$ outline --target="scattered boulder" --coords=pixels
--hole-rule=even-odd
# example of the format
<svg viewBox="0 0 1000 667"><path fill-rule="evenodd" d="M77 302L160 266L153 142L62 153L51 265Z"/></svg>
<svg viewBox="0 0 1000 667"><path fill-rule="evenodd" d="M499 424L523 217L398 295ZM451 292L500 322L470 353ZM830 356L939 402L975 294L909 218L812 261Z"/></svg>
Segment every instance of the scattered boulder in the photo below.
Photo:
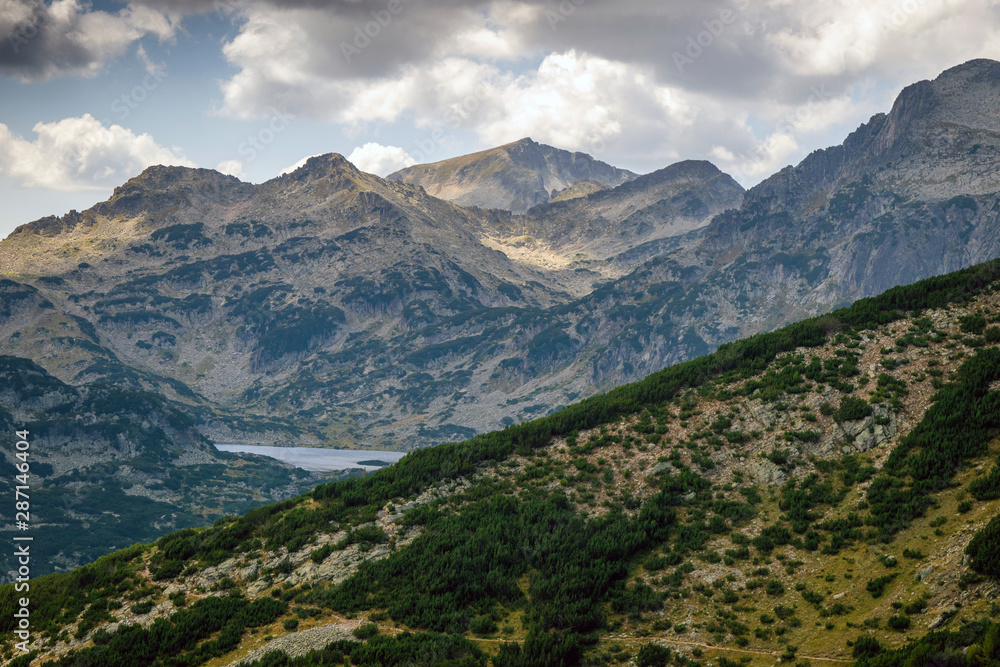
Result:
<svg viewBox="0 0 1000 667"><path fill-rule="evenodd" d="M783 470L776 464L768 459L763 458L759 458L751 461L748 465L750 476L759 483L774 485L781 485L786 481L787 476Z"/></svg>
<svg viewBox="0 0 1000 667"><path fill-rule="evenodd" d="M893 439L898 432L898 419L895 413L883 406L873 406L872 414L864 419L850 422L842 422L840 425L845 435L854 439L849 449L858 452L866 452L887 443Z"/></svg>
<svg viewBox="0 0 1000 667"><path fill-rule="evenodd" d="M935 630L944 626L957 612L957 608L954 606L950 606L945 609L936 617L928 623L928 630Z"/></svg>
<svg viewBox="0 0 1000 667"><path fill-rule="evenodd" d="M289 634L269 642L262 647L252 651L237 661L229 664L227 667L249 664L261 659L266 654L273 651L282 651L292 658L303 656L311 651L324 649L332 641L353 639L351 631L360 624L360 620L355 622L323 626Z"/></svg>

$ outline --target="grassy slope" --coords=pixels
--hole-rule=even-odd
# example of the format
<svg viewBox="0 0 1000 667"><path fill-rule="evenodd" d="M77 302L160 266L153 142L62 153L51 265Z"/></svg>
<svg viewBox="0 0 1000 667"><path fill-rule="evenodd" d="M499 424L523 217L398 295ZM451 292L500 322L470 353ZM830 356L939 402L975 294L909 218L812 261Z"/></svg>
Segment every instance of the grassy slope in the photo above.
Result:
<svg viewBox="0 0 1000 667"><path fill-rule="evenodd" d="M961 318L982 310L987 321L997 319L1000 302L986 287L1000 278L997 262L887 293L836 313L737 343L525 425L412 454L399 464L367 479L321 487L308 496L257 511L204 531L183 533L72 573L34 582L34 629L47 632L52 656L91 645L93 628L112 618L144 625L149 617L190 614L207 600L238 590L252 600L283 599L292 604L257 630L244 621L218 650L186 648L189 664L228 664L229 659L286 632L284 623L303 608L299 629L340 624L346 629L359 616L375 619L388 635L403 629L463 632L476 640L498 665L549 662L554 655L600 663L620 661L651 641L671 646L688 659L771 661L792 646L809 659L850 660L848 640L869 633L889 647L924 633L929 622L944 613L952 624L988 614L995 583L977 580L962 563L962 548L997 510L998 502L975 502L963 515L957 512L967 482L989 469L986 445L998 426L988 419L975 448L947 457L948 467L924 484L894 463L884 467L890 451L926 427L930 395L974 360L996 346L989 332L964 333ZM871 489L885 479L912 493L890 522L864 519L886 515ZM891 440L861 454L847 433L876 426L875 417L891 422ZM836 409L848 394L880 405L867 422L842 424ZM867 589L868 581L889 574L897 575L876 598ZM776 547L759 538L767 527L788 530ZM906 632L885 628L890 615L911 618ZM523 640L528 659L501 644ZM131 606L145 599L156 604L141 615ZM926 611L895 609L925 599ZM795 489L806 489L814 503L806 508ZM795 486L764 483L767 478L794 480ZM11 606L11 589L4 587L0 605ZM186 590L185 608L168 595ZM905 558L902 550L922 551L923 557ZM792 515L811 512L804 524ZM997 394L989 384L982 400ZM934 568L921 582L915 574Z"/></svg>

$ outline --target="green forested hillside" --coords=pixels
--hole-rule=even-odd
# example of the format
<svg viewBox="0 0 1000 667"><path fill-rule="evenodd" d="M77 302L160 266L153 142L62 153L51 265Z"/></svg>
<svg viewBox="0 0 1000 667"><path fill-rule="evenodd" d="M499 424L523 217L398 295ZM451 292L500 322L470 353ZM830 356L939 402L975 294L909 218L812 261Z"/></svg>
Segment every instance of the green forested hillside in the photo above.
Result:
<svg viewBox="0 0 1000 667"><path fill-rule="evenodd" d="M386 665L756 664L861 661L866 664L994 664L998 656L996 625L1000 534L997 447L1000 430L1000 260L895 290L825 316L738 342L546 417L459 443L419 450L372 476L320 486L306 495L120 551L70 573L31 581L36 657L19 657L8 640L4 657L55 665L261 665L381 664ZM0 588L0 626L11 637L15 592Z"/></svg>

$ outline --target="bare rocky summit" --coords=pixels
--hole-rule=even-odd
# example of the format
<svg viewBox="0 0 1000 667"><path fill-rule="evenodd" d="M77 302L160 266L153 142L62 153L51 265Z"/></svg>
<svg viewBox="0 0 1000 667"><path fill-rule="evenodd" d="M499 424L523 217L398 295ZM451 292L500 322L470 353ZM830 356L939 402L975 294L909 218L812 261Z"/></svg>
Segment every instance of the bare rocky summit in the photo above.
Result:
<svg viewBox="0 0 1000 667"><path fill-rule="evenodd" d="M535 205L546 203L580 183L577 189L584 187L583 182L595 183L599 186L614 187L635 179L637 175L629 171L613 167L584 153L571 152L536 143L528 137L516 142L480 152L425 165L414 165L390 175L387 179L422 186L429 194L461 205L523 213Z"/></svg>

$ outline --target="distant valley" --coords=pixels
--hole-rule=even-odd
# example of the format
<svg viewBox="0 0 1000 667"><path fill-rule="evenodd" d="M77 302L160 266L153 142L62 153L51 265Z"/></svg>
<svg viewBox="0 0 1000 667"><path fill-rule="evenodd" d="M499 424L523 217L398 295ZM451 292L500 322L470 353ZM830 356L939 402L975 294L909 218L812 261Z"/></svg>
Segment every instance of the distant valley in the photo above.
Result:
<svg viewBox="0 0 1000 667"><path fill-rule="evenodd" d="M405 451L459 439L530 419L673 364L711 352L721 344L815 315L900 285L1000 256L1000 114L1000 63L977 59L904 89L889 113L876 115L839 145L815 153L748 190L708 162L687 160L643 176L527 139L466 157L404 169L385 180L358 170L338 154L315 157L292 173L255 186L210 170L152 166L92 209L29 222L0 243L0 338L10 369L31 368L32 382L8 389L0 403L15 422L51 422L66 444L37 452L48 490L75 488L74 501L109 478L129 489L145 482L128 471L154 464L159 482L178 487L162 501L194 515L162 527L181 527L244 508L223 500L235 487L177 473L196 457L199 465L219 465L228 481L242 463L219 457L208 443L286 444ZM254 503L295 495L310 480L276 464L261 464L269 495L253 494ZM166 419L185 426L169 429L127 408L141 400L154 401ZM73 526L71 502L51 522L61 530ZM86 404L109 387L121 392L112 403ZM86 429L105 420L104 439L90 438Z"/></svg>

